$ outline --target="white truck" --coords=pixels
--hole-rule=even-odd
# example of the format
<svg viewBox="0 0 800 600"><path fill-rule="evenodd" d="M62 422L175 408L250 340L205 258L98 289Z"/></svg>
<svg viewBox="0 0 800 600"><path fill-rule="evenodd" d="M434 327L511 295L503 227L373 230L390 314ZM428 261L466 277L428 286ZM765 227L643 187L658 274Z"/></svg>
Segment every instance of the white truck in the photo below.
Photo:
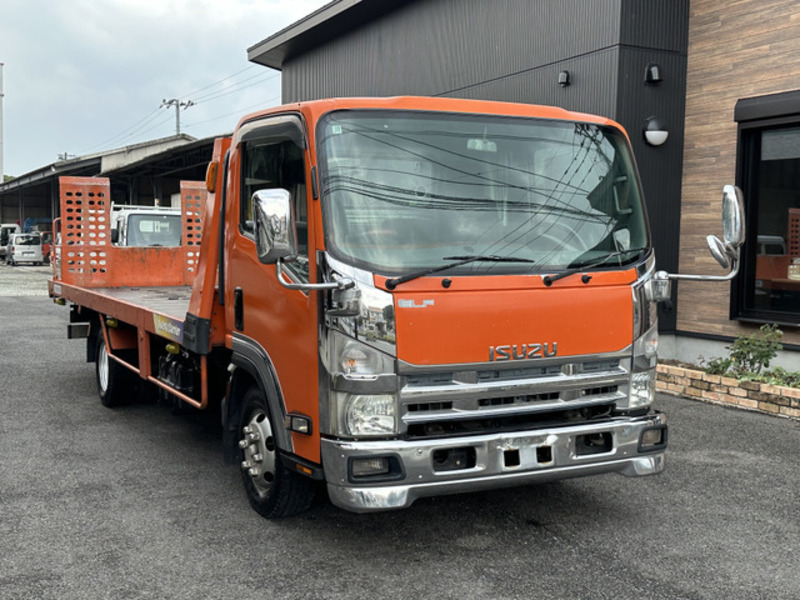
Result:
<svg viewBox="0 0 800 600"><path fill-rule="evenodd" d="M125 205L112 207L111 224L111 239L113 244L121 246L140 247L176 247L181 245L181 233L182 229L181 212L179 207Z"/></svg>

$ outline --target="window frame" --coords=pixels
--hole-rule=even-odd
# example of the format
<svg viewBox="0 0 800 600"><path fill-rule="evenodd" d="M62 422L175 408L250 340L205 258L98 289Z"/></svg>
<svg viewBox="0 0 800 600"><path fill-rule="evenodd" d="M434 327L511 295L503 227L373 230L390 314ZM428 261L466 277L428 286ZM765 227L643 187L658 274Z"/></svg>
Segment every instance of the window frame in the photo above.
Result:
<svg viewBox="0 0 800 600"><path fill-rule="evenodd" d="M738 100L734 113L734 119L737 123L736 182L743 192L745 200L746 222L746 240L742 249L740 273L733 280L731 287L730 318L741 322L766 323L793 326L800 326L800 310L793 312L760 309L748 304L748 296L755 290L758 242L758 193L760 182L758 169L761 155L761 134L766 131L781 130L800 127L800 90L796 91Z"/></svg>
<svg viewBox="0 0 800 600"><path fill-rule="evenodd" d="M255 237L254 232L245 227L245 218L250 202L247 192L246 177L245 173L248 168L248 145L255 143L273 145L289 143L299 149L302 161L303 183L301 196L292 199L293 202L301 202L305 208L306 217L305 226L308 232L309 205L308 192L310 184L308 173L309 158L308 153L308 145L305 122L299 113L266 116L244 124L238 130L233 144L239 154L239 198L238 230L241 235L254 241ZM306 251L302 255L306 260L309 270L307 275L303 269L297 269L294 261L284 263L284 270L295 283L309 283L311 278L310 266L311 260L311 247L309 241L306 241ZM298 215L296 213L295 218L296 227Z"/></svg>

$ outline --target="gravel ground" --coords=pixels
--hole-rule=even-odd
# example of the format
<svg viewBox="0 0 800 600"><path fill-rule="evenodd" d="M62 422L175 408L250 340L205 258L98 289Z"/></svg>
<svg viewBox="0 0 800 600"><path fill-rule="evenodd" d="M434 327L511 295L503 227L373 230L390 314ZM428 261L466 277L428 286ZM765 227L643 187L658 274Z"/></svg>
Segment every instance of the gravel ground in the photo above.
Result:
<svg viewBox="0 0 800 600"><path fill-rule="evenodd" d="M52 276L52 269L49 265L41 266L8 266L0 261L0 296L48 296L47 281Z"/></svg>

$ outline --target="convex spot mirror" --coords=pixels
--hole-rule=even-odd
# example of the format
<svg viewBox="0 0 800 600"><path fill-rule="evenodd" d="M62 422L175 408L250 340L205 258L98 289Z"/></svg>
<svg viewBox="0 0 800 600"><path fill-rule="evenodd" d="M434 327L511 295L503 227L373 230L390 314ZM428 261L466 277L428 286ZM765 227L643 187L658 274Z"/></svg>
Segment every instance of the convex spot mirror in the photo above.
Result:
<svg viewBox="0 0 800 600"><path fill-rule="evenodd" d="M733 261L738 260L739 252L745 238L744 212L742 192L737 186L725 185L723 191L722 223L723 227L723 240L711 235L706 238L711 254L720 265L726 269L730 268Z"/></svg>
<svg viewBox="0 0 800 600"><path fill-rule="evenodd" d="M289 261L297 256L297 242L296 225L293 214L290 193L284 189L266 189L256 191L252 197L252 204L255 218L254 231L257 252L259 261L265 264L273 264L281 260Z"/></svg>

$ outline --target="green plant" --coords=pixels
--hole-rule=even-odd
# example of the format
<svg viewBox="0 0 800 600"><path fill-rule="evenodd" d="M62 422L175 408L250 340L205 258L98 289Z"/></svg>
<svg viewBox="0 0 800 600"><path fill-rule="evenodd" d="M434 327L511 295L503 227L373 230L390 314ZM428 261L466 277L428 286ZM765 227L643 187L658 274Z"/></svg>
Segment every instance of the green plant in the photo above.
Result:
<svg viewBox="0 0 800 600"><path fill-rule="evenodd" d="M778 351L782 349L781 340L783 333L776 325L768 324L762 326L759 331L748 335L741 335L730 345L725 347L730 351L728 357L712 359L705 367L705 371L710 374L725 375L731 375L741 379L759 379L762 373L769 368L769 364L777 355Z"/></svg>
<svg viewBox="0 0 800 600"><path fill-rule="evenodd" d="M762 325L758 332L749 335L737 337L731 345L727 347L730 351L730 357L732 361L731 369L738 374L751 373L758 374L769 367L770 362L782 348L780 341L783 335L782 331L772 324Z"/></svg>
<svg viewBox="0 0 800 600"><path fill-rule="evenodd" d="M728 357L723 358L716 358L711 360L705 367L705 372L714 375L724 375L729 373L733 360ZM704 364L704 361L701 357L701 364Z"/></svg>

